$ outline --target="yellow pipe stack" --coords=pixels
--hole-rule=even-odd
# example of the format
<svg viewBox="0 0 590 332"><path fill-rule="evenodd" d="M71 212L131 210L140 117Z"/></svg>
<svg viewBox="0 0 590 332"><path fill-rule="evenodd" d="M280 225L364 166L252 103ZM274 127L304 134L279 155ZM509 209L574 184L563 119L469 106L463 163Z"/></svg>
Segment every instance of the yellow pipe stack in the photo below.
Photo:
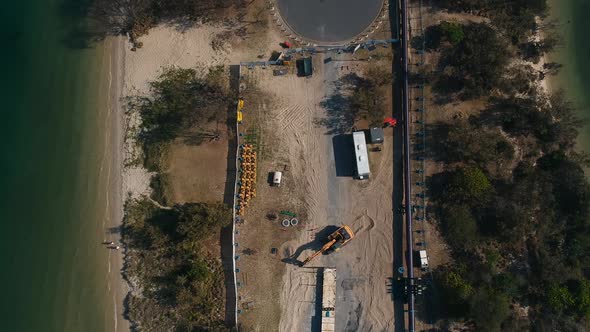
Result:
<svg viewBox="0 0 590 332"><path fill-rule="evenodd" d="M252 144L245 144L240 147L240 177L238 197L238 204L237 215L243 215L244 210L248 205L249 201L256 196L256 153Z"/></svg>

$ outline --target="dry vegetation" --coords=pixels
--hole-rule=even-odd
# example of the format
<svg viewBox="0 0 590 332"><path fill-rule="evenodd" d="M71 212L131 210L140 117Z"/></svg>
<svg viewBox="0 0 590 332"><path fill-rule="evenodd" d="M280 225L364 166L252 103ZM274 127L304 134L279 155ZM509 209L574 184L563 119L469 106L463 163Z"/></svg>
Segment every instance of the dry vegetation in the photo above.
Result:
<svg viewBox="0 0 590 332"><path fill-rule="evenodd" d="M489 331L538 330L550 329L581 330L587 328L590 305L590 288L587 276L589 227L587 223L590 188L583 172L585 161L573 148L579 125L571 106L560 92L545 93L540 79L560 68L558 64L536 65L541 56L555 44L551 31L544 31L545 39L537 38L540 26L536 17L544 15L544 1L461 1L449 0L436 3L450 11L467 11L454 14L454 21L445 21L449 14L436 8L429 12L424 36L416 36L412 46L419 47L425 37L427 65L417 71L416 82L427 81L426 91L435 103L427 106L427 123L428 193L432 208L429 212L451 249L453 261L435 271L435 288L441 310L424 319L436 322L440 329L464 328Z"/></svg>
<svg viewBox="0 0 590 332"><path fill-rule="evenodd" d="M223 269L217 250L207 247L211 239L219 239L219 230L231 221L229 209L220 204L189 203L169 209L158 208L147 198L127 202L124 224L123 237L128 249L126 254L125 273L126 277L135 287L126 300L129 318L135 328L146 331L191 331L205 329L219 331L229 330L224 323L224 306Z"/></svg>
<svg viewBox="0 0 590 332"><path fill-rule="evenodd" d="M229 330L225 324L225 307L224 270L220 255L220 230L231 222L231 209L221 204L224 194L228 143L226 121L229 104L228 75L223 67L218 66L208 69L196 68L190 69L166 68L156 80L150 83L150 95L130 97L127 112L140 114L142 121L136 136L143 149L143 166L156 174L152 179L153 198L129 199L126 204L123 237L127 247L125 275L134 287L127 300L129 318L138 329L149 331ZM195 170L206 170L196 176Z"/></svg>

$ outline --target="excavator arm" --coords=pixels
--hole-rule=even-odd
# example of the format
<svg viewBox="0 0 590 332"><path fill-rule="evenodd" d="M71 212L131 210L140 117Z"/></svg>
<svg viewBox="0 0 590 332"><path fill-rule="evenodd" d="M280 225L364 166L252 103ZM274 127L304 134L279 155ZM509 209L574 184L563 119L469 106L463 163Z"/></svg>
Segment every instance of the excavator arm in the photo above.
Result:
<svg viewBox="0 0 590 332"><path fill-rule="evenodd" d="M332 247L336 242L336 239L334 239L323 245L325 246L323 246L321 249L317 251L302 262L301 266L304 266L316 257Z"/></svg>

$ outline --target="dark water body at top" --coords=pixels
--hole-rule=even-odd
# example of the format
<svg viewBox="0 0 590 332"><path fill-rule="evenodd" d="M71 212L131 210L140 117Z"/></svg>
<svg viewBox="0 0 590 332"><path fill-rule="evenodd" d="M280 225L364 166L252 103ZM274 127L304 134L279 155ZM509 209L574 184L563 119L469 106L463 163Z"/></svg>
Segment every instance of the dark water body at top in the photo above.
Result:
<svg viewBox="0 0 590 332"><path fill-rule="evenodd" d="M0 259L2 270L0 274L0 306L2 331L108 331L114 316L105 295L108 287L106 277L107 263L105 250L97 243L102 237L102 220L104 216L104 190L98 175L104 158L101 143L104 124L95 111L101 105L98 90L103 48L87 49L74 49L67 46L72 28L80 23L77 18L70 16L73 11L64 11L63 0L21 0L3 2L0 12L1 71L0 168ZM73 1L75 9L84 1Z"/></svg>
<svg viewBox="0 0 590 332"><path fill-rule="evenodd" d="M278 0L278 8L283 18L296 33L308 39L319 42L339 42L348 40L353 38L369 26L378 15L384 0Z"/></svg>
<svg viewBox="0 0 590 332"><path fill-rule="evenodd" d="M552 14L560 20L558 30L563 38L563 45L558 48L554 57L556 61L564 65L559 75L551 84L559 88L563 88L576 107L578 115L585 122L585 126L581 129L578 141L579 147L587 152L590 152L590 19L590 0L550 0Z"/></svg>

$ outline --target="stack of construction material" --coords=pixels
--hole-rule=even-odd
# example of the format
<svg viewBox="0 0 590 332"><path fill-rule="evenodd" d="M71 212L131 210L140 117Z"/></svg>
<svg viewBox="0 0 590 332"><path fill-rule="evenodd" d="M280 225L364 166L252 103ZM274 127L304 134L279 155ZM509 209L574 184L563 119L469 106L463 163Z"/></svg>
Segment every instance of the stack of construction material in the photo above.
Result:
<svg viewBox="0 0 590 332"><path fill-rule="evenodd" d="M238 192L238 204L236 208L238 215L243 215L244 210L248 205L250 200L256 196L256 153L252 144L245 144L240 146L240 155L239 159L240 163L240 167L239 171L240 179L238 182L239 191Z"/></svg>
<svg viewBox="0 0 590 332"><path fill-rule="evenodd" d="M321 332L331 332L335 331L335 315L336 293L336 269L332 268L324 268L323 274L322 291L322 311Z"/></svg>

